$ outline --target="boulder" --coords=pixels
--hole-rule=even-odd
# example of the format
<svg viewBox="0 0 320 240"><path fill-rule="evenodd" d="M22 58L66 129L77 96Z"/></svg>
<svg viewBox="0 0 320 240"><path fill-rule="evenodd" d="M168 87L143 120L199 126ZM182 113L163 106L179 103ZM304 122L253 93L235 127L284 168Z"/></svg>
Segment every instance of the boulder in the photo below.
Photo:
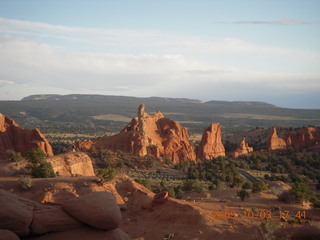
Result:
<svg viewBox="0 0 320 240"><path fill-rule="evenodd" d="M5 229L9 230L13 232L19 236L25 236L29 235L30 231L30 226L32 222L33 218L33 209L37 206L41 206L35 202L17 196L13 194L0 189L0 229Z"/></svg>
<svg viewBox="0 0 320 240"><path fill-rule="evenodd" d="M269 140L268 144L268 148L271 150L275 150L286 149L287 147L286 141L282 138L278 137L277 131L276 127L273 127L272 130Z"/></svg>
<svg viewBox="0 0 320 240"><path fill-rule="evenodd" d="M62 205L64 210L69 214L78 220L93 227L104 230L111 230L115 229L119 226L122 217L120 209L117 205L115 197L111 193L107 192L94 192L82 196L65 201Z"/></svg>
<svg viewBox="0 0 320 240"><path fill-rule="evenodd" d="M242 137L242 139L238 145L238 146L234 154L234 157L237 157L244 154L248 154L252 152L253 152L253 148L251 146L250 148L247 142L246 144L245 137Z"/></svg>
<svg viewBox="0 0 320 240"><path fill-rule="evenodd" d="M76 147L82 150L88 150L92 147L98 149L102 148L114 151L121 151L134 154L141 157L145 156L146 154L150 154L158 158L166 158L171 159L175 164L182 160L187 160L196 161L196 156L193 148L189 142L189 138L187 129L182 127L179 123L164 117L162 113L158 111L152 115L150 115L144 112L144 105L140 105L138 113L138 117L133 118L129 124L117 134L113 136L107 136L90 140L88 141L75 143Z"/></svg>
<svg viewBox="0 0 320 240"><path fill-rule="evenodd" d="M34 208L33 216L33 220L31 226L31 234L36 235L44 234L44 233L64 231L73 229L78 228L84 225L64 212L60 207L56 206L45 206L41 205Z"/></svg>
<svg viewBox="0 0 320 240"><path fill-rule="evenodd" d="M212 123L209 127L204 130L197 154L197 159L207 159L209 160L215 157L224 156L225 156L225 149L222 142L222 135L219 123Z"/></svg>
<svg viewBox="0 0 320 240"><path fill-rule="evenodd" d="M0 113L0 160L5 160L9 158L8 151L12 151L21 152L23 156L26 156L29 151L36 148L43 150L48 156L53 156L53 152L51 146L43 134L37 129L31 130L22 128L13 120L7 117Z"/></svg>
<svg viewBox="0 0 320 240"><path fill-rule="evenodd" d="M20 238L13 232L8 230L0 229L0 240L19 240Z"/></svg>
<svg viewBox="0 0 320 240"><path fill-rule="evenodd" d="M52 166L55 173L60 176L73 176L77 174L84 176L95 176L93 167L92 162L90 158L86 153L80 152L71 152L73 153L68 153L55 156L48 158L47 161L51 163Z"/></svg>
<svg viewBox="0 0 320 240"><path fill-rule="evenodd" d="M120 229L118 228L114 230L108 231L104 231L87 227L83 227L77 229L66 231L54 233L50 233L39 237L35 237L29 238L27 239L34 240L58 240L67 239L74 240L72 239L81 240L130 240L130 237L124 232Z"/></svg>

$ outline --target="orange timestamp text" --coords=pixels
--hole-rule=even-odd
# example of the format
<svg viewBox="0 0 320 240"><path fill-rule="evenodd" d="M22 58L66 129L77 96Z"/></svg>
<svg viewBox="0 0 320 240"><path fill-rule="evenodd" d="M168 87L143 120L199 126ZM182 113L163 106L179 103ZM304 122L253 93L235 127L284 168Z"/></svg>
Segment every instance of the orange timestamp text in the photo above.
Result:
<svg viewBox="0 0 320 240"><path fill-rule="evenodd" d="M215 219L235 219L239 218L246 219L271 219L276 217L279 218L285 218L294 217L300 219L306 219L306 211L280 211L276 212L267 210L254 211L250 210L237 211L233 210L229 211L230 210L215 210L214 209L212 218Z"/></svg>

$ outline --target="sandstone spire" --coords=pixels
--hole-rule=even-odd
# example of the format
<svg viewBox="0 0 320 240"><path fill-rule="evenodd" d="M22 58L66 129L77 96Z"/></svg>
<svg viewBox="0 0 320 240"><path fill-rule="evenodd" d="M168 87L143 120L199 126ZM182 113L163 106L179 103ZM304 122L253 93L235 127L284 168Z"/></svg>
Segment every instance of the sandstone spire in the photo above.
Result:
<svg viewBox="0 0 320 240"><path fill-rule="evenodd" d="M219 123L212 123L209 127L204 130L200 144L197 156L197 159L211 159L215 157L224 156L225 156L225 149L222 143L222 135Z"/></svg>
<svg viewBox="0 0 320 240"><path fill-rule="evenodd" d="M247 142L246 144L245 137L242 137L242 139L239 144L236 151L235 150L234 156L237 157L244 154L248 154L252 152L253 152L253 148L251 146L250 148Z"/></svg>

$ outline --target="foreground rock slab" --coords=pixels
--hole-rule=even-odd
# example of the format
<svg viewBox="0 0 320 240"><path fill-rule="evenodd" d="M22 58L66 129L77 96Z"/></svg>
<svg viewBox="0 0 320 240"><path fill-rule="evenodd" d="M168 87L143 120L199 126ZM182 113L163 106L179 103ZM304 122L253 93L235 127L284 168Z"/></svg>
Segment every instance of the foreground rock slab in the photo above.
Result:
<svg viewBox="0 0 320 240"><path fill-rule="evenodd" d="M104 230L112 230L116 229L119 225L122 217L120 209L116 202L114 195L108 192L94 192L82 196L65 201L62 205L64 210L69 214L77 219L82 222L96 228Z"/></svg>

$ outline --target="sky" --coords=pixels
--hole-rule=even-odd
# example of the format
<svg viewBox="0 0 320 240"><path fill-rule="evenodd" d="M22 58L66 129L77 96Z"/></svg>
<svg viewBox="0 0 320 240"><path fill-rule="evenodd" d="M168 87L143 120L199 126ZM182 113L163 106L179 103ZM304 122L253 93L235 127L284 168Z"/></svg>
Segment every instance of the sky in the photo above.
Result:
<svg viewBox="0 0 320 240"><path fill-rule="evenodd" d="M152 96L199 99L204 101L215 100L240 101L263 101L282 107L297 108L320 109L320 1L316 0L175 0L119 0L115 1L107 0L0 0L0 100L19 100L26 96L36 94L99 94L144 97Z"/></svg>

